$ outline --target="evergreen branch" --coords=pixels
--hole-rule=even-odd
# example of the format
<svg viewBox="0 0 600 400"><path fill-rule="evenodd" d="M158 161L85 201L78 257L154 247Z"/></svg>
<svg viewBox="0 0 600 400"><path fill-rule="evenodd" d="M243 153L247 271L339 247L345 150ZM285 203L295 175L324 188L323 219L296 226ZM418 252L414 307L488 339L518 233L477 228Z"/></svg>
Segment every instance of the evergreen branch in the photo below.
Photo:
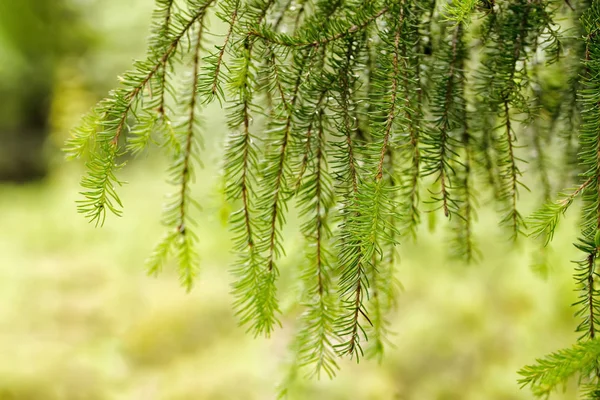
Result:
<svg viewBox="0 0 600 400"><path fill-rule="evenodd" d="M219 51L218 55L216 68L215 75L213 79L212 90L213 95L217 93L217 88L218 84L224 56L226 48L232 35L234 26L235 26L238 14L239 0L235 2L235 7L232 13L228 31L227 32L224 43Z"/></svg>
<svg viewBox="0 0 600 400"><path fill-rule="evenodd" d="M408 167L400 169L399 189L403 208L399 213L401 220L399 224L401 234L407 237L416 238L417 227L420 222L419 204L420 200L419 185L421 174L421 154L420 145L422 129L421 123L424 118L422 109L423 93L423 86L421 82L420 72L421 68L419 54L414 52L414 46L410 43L416 35L416 41L420 40L418 29L418 21L414 20L419 16L410 16L416 12L403 5L400 12L400 20L404 25L406 39L401 41L400 47L402 67L401 69L403 93L405 102L403 109L408 131L408 143L403 143L398 146L401 151L399 157L404 163L408 163ZM418 92L416 96L412 95L414 91Z"/></svg>
<svg viewBox="0 0 600 400"><path fill-rule="evenodd" d="M271 31L266 26L261 26L259 29L250 31L248 34L259 38L263 40L280 46L301 48L304 47L318 47L323 46L329 43L334 42L352 35L360 31L387 12L389 8L385 7L374 14L361 21L349 26L348 22L344 19L332 25L340 25L342 28L330 36L326 37L322 37L312 40L307 40L302 37L295 37Z"/></svg>
<svg viewBox="0 0 600 400"><path fill-rule="evenodd" d="M471 19L471 15L480 1L481 0L461 0L450 3L444 4L444 16L446 21L452 22L454 26L459 25L467 26Z"/></svg>
<svg viewBox="0 0 600 400"><path fill-rule="evenodd" d="M319 377L323 370L330 378L334 376L338 367L334 345L338 338L334 331L334 324L337 313L337 300L332 289L332 266L327 248L331 233L328 223L329 214L334 202L332 179L328 171L326 155L327 142L325 137L324 122L325 113L319 101L313 110L317 115L316 136L311 140L314 164L312 168L312 173L303 183L299 193L301 209L301 215L310 215L310 219L301 226L309 246L309 264L303 273L305 288L303 297L307 307L301 319L302 327L297 337L298 343L298 359L301 366L309 365L314 368L312 374Z"/></svg>
<svg viewBox="0 0 600 400"><path fill-rule="evenodd" d="M128 73L121 79L123 87L111 93L110 97L99 103L89 116L84 119L84 125L75 131L73 137L66 143L66 151L72 157L78 157L89 151L92 159L88 164L88 175L82 179L82 185L89 190L81 193L87 198L80 202L79 211L85 214L90 220L98 225L104 222L107 208L116 215L120 215L120 210L116 205L121 205L113 184L120 182L114 177L115 170L119 167L116 163L116 158L119 153L119 140L127 126L127 120L130 114L138 103L143 92L160 69L174 54L183 39L195 22L205 15L207 8L212 4L213 0L204 0L192 3L195 7L192 12L179 28L177 32L170 37L170 43L161 55L151 54L145 62L136 62L134 71ZM90 152L91 142L97 148Z"/></svg>
<svg viewBox="0 0 600 400"><path fill-rule="evenodd" d="M587 379L595 368L597 361L600 356L600 343L597 339L584 342L580 342L569 348L552 353L541 359L536 360L536 364L527 366L523 368L518 372L522 377L518 382L523 386L531 386L533 393L538 397L548 396L551 392L555 390L560 386L565 384L568 379L577 375Z"/></svg>
<svg viewBox="0 0 600 400"><path fill-rule="evenodd" d="M276 3L276 0L252 0L247 2L247 6L244 14L246 17L248 24L253 25L259 25L262 23L271 7Z"/></svg>
<svg viewBox="0 0 600 400"><path fill-rule="evenodd" d="M584 191L592 182L592 178L588 178L583 184L569 194L563 193L565 192L559 194L560 199L554 202L547 202L538 210L532 214L529 218L530 231L529 235L535 238L537 238L544 234L545 244L546 245L551 241L553 237L561 216L564 215L576 197Z"/></svg>
<svg viewBox="0 0 600 400"><path fill-rule="evenodd" d="M194 82L192 86L192 92L189 107L189 112L185 136L185 142L183 160L181 192L181 203L179 207L180 219L180 225L176 228L185 236L185 229L184 222L186 219L186 211L187 207L186 200L186 192L188 191L191 174L191 167L190 163L192 156L192 148L194 141L194 131L197 115L196 116L197 96L197 82L200 65L200 52L202 41L203 28L199 26L195 47L193 62L193 70L192 75Z"/></svg>
<svg viewBox="0 0 600 400"><path fill-rule="evenodd" d="M394 77L399 77L399 65L400 51L399 47L401 30L398 28L394 40L394 53L392 61L393 71L393 75L391 91L391 101L390 99L391 108L388 114L385 126L385 130L381 147L379 159L376 170L375 181L378 183L383 179L383 168L385 159L390 141L390 137L395 118L396 118L396 99L398 91L398 80Z"/></svg>
<svg viewBox="0 0 600 400"><path fill-rule="evenodd" d="M232 285L232 291L235 298L234 307L242 325L249 325L248 330L253 332L255 336L262 334L269 336L278 320L276 316L280 311L275 297L274 276L264 269L264 259L260 253L262 245L260 238L261 227L255 214L255 205L253 199L256 182L255 175L259 169L258 162L258 150L255 138L250 131L253 93L255 81L254 44L242 31L242 40L233 44L231 49L233 62L230 70L229 86L238 100L229 108L228 125L232 131L225 157L225 173L227 198L232 201L241 199L242 205L240 209L232 214L230 222L234 233L234 248L237 254L237 259L233 266L232 272L237 279ZM239 25L255 23L260 24L275 0L248 2L246 9L240 14Z"/></svg>
<svg viewBox="0 0 600 400"><path fill-rule="evenodd" d="M174 4L174 0L156 0L156 7L154 12L154 16L159 21L154 31L158 45L155 47L160 47L163 41L163 38L169 35L171 27L171 21ZM158 114L161 116L165 116L165 92L164 87L160 89L159 98ZM161 59L161 66L159 72L159 81L164 83L166 81L167 67L167 59Z"/></svg>
<svg viewBox="0 0 600 400"><path fill-rule="evenodd" d="M131 75L125 75L122 82L128 86L133 84L129 90L122 95L126 104L124 108L120 113L122 115L119 121L114 135L112 140L116 145L125 126L126 120L139 95L159 70L164 67L174 54L178 47L181 41L188 33L195 23L204 17L207 9L211 6L214 0L201 2L199 8L185 24L182 30L173 37L170 44L151 69L140 79ZM119 96L119 92L114 95Z"/></svg>
<svg viewBox="0 0 600 400"><path fill-rule="evenodd" d="M305 148L300 165L300 169L298 175L295 186L295 190L298 191L306 172L311 154L311 143L313 131L313 125L314 121L311 120L307 129L306 133L305 144ZM323 95L324 96L326 92L324 92ZM319 100L322 101L322 98Z"/></svg>
<svg viewBox="0 0 600 400"><path fill-rule="evenodd" d="M396 229L389 225L389 216L394 214L395 206L389 195L389 188L385 187L383 177L383 166L390 142L391 133L397 114L397 104L401 27L399 23L395 30L391 46L392 51L391 68L387 77L390 81L389 98L381 101L381 108L387 108L385 120L376 126L373 132L379 143L373 143L372 157L375 161L373 178L367 180L360 185L354 201L351 205L347 220L342 228L342 240L343 246L340 256L340 262L344 267L340 279L340 294L344 305L345 313L338 320L338 335L348 338L337 346L340 355L348 354L355 357L358 361L363 352L360 342L360 334L366 335L359 318L361 316L372 326L364 301L364 295L369 288L368 273L370 268L376 268L373 264L374 257L381 252L380 247L384 242L390 241L390 237L385 234ZM353 230L345 232L347 226L353 227Z"/></svg>
<svg viewBox="0 0 600 400"><path fill-rule="evenodd" d="M341 56L340 64L337 66L341 72L339 76L334 81L339 84L339 96L335 96L340 100L337 102L341 116L341 122L337 124L336 128L342 138L337 144L338 153L336 157L339 161L338 174L343 182L350 185L351 193L356 194L358 190L358 168L357 163L352 135L355 129L351 121L353 106L351 96L351 76L350 72L353 67L352 61L355 57L356 50L352 41L348 41Z"/></svg>
<svg viewBox="0 0 600 400"><path fill-rule="evenodd" d="M205 94L206 98L204 102L209 103L216 97L221 101L225 96L221 87L222 71L225 53L229 45L234 33L234 28L238 20L241 5L240 0L228 0L221 3L221 12L216 15L229 25L224 41L220 46L216 46L218 51L203 59L207 66L204 71L202 79L199 86L199 91Z"/></svg>
<svg viewBox="0 0 600 400"><path fill-rule="evenodd" d="M287 105L287 116L281 134L280 149L274 160L276 167L273 178L273 187L269 187L269 192L273 192L272 199L269 203L268 212L264 214L270 225L268 231L268 250L267 261L268 271L272 272L274 268L274 263L277 251L277 224L280 223L283 203L284 193L286 190L285 175L285 168L288 155L288 147L291 141L291 134L293 117L293 113L298 97L298 93L302 81L307 60L303 59L293 87L291 98L287 104L282 92L282 103ZM308 54L306 58L310 57Z"/></svg>
<svg viewBox="0 0 600 400"><path fill-rule="evenodd" d="M498 195L504 204L505 211L500 224L509 226L514 240L526 225L517 208L518 188L522 183L519 179L521 173L517 163L514 147L516 138L512 122L511 111L517 110L527 115L530 114L529 106L521 91L521 87L527 86L528 76L525 67L528 56L526 49L531 43L532 32L542 32L546 26L546 16L539 12L543 7L539 4L523 0L509 5L501 13L490 15L494 25L489 28L494 41L501 45L489 47L487 55L483 62L484 67L481 73L485 78L479 94L484 96L483 101L488 103L491 109L497 109L502 122L495 128L502 131L495 144L498 153L497 165L499 170L500 186Z"/></svg>
<svg viewBox="0 0 600 400"><path fill-rule="evenodd" d="M546 192L554 186L543 154L555 129L571 129L566 145L574 151L573 138L579 135L579 164L571 170L584 184L533 214L532 235L551 239L561 217L579 194L582 198L581 238L575 245L585 254L575 267L579 345L552 355L524 370L522 384L532 386L536 394L546 395L571 375L580 375L584 397L596 398L600 382L598 355L582 361L596 344L600 311L596 266L600 241L600 47L600 0L595 0L582 17L579 45L574 38L563 42L563 25L555 22L559 7L548 0L483 1L459 0L445 4L432 0L412 1L378 0L279 0L156 0L146 58L121 78L121 85L87 115L66 145L69 158L89 157L78 210L99 226L104 222L107 210L120 216L122 205L115 189L122 153L140 154L154 142L171 158L170 177L176 192L164 209L166 232L146 262L149 274L157 274L174 254L182 283L189 291L195 278L198 259L191 188L201 146L200 106L215 99L226 105L229 136L223 168L227 199L238 207L230 219L235 253L233 293L235 313L250 332L269 336L280 322L277 281L284 250L283 230L290 199L297 197L306 258L299 271L302 284L300 325L292 347L297 357L290 377L303 369L315 376L336 374L340 355L382 357L391 325L386 315L396 303L398 285L395 279L396 245L401 237L416 236L420 215L420 188L429 175L439 189L432 197L450 220L452 254L468 262L479 254L473 233L479 189L493 189L495 199L504 209L502 224L510 226L515 237L525 226L518 209L518 185L522 185L517 137L520 127L535 119L535 134L527 143ZM222 41L211 50L203 46L204 19L212 5L218 6L216 16L226 24ZM557 76L572 64L560 56L571 52L585 58L577 70L582 79L567 85ZM192 76L182 89L173 87L180 63L190 67ZM466 28L476 11L486 19L468 32ZM552 70L538 72L538 56L553 64ZM482 46L482 57L466 62ZM467 81L466 72L476 71L477 79ZM475 172L485 172L482 182L475 181ZM550 114L549 125L539 119Z"/></svg>
<svg viewBox="0 0 600 400"><path fill-rule="evenodd" d="M279 311L271 290L263 290L270 282L269 275L263 267L264 260L261 255L257 235L258 228L256 218L252 216L254 208L251 195L255 186L254 171L259 170L257 156L256 140L250 131L253 74L252 61L252 45L245 39L238 52L237 64L231 69L234 74L231 80L231 87L239 96L239 103L230 109L228 124L231 130L236 130L241 126L241 134L232 134L226 154L226 189L229 200L242 199L242 208L231 216L232 228L235 234L234 244L238 257L232 272L239 278L233 285L233 293L236 298L234 306L242 324L250 324L249 329L256 335L270 333L277 322L276 315Z"/></svg>
<svg viewBox="0 0 600 400"><path fill-rule="evenodd" d="M179 186L179 190L170 204L165 207L164 214L164 223L171 229L156 246L154 252L147 261L147 267L150 274L158 274L172 247L175 247L176 255L178 261L181 283L188 291L192 289L198 266L198 256L195 246L198 239L192 230L192 219L189 213L190 206L197 205L190 195L190 183L193 172L192 160L197 156L198 139L196 133L198 122L198 86L204 25L203 20L199 19L197 25L193 49L192 70L189 99L182 99L186 104L188 115L181 125L183 141L180 152L171 167L172 183Z"/></svg>
<svg viewBox="0 0 600 400"><path fill-rule="evenodd" d="M600 305L596 299L599 292L595 287L594 279L598 275L595 271L597 248L585 242L581 242L578 246L580 249L584 246L587 254L586 259L577 263L575 278L580 291L579 300L572 305L581 307L576 311L575 316L583 317L581 322L575 331L583 333L580 339L595 339L597 330L596 325L600 323L598 318L600 311Z"/></svg>
<svg viewBox="0 0 600 400"><path fill-rule="evenodd" d="M272 80L280 96L281 101L285 109L287 109L290 113L291 109L286 99L286 95L282 83L283 80L281 71L279 69L277 61L277 57L275 51L271 47L267 47L269 51L269 59L271 63L272 73L273 78Z"/></svg>
<svg viewBox="0 0 600 400"><path fill-rule="evenodd" d="M164 235L155 247L150 255L146 260L146 267L149 275L158 276L167 260L179 235L178 230L172 230Z"/></svg>
<svg viewBox="0 0 600 400"><path fill-rule="evenodd" d="M101 226L105 223L107 209L117 216L121 216L121 212L122 204L114 186L123 184L116 178L115 171L120 168L125 164L117 164L116 159L118 155L118 146L112 142L101 144L100 154L95 155L86 165L88 172L82 179L80 184L84 191L79 193L85 198L78 201L78 212L84 214L89 221L97 226Z"/></svg>
<svg viewBox="0 0 600 400"><path fill-rule="evenodd" d="M517 210L518 182L518 178L520 172L516 164L516 160L513 143L515 139L511 122L509 104L508 99L503 99L505 135L505 143L508 154L508 158L502 162L508 164L507 169L501 176L508 179L509 181L508 191L510 199L510 206L508 212L502 220L503 223L509 223L515 240L520 229L520 225L522 224L522 218Z"/></svg>
<svg viewBox="0 0 600 400"><path fill-rule="evenodd" d="M388 230L388 239L381 249L381 255L375 253L371 261L369 281L370 285L368 294L371 312L369 316L372 325L367 328L367 333L369 345L365 353L368 358L377 358L378 362L382 362L386 346L394 344L388 339L390 322L387 318L387 314L395 307L399 289L402 287L395 276L395 270L397 259L396 245L398 232L395 228L397 215L389 214L387 222L383 227ZM390 188L397 187L394 171L394 152L389 152L387 159L387 167L388 171L386 181Z"/></svg>
<svg viewBox="0 0 600 400"><path fill-rule="evenodd" d="M475 207L475 203L474 186L471 174L472 162L473 157L472 152L471 137L467 121L466 108L466 103L462 111L464 123L461 144L464 157L462 164L456 167L461 169L457 177L458 183L456 192L458 207L456 213L457 217L454 221L454 236L451 242L452 255L469 263L473 262L480 253L476 245L473 230L473 223L476 218Z"/></svg>
<svg viewBox="0 0 600 400"><path fill-rule="evenodd" d="M426 150L424 175L436 174L436 182L440 183L441 188L440 193L441 199L433 198L442 202L441 208L447 218L451 213L455 214L456 210L450 195L451 181L450 177L455 174L449 158L458 156L452 148L454 140L450 135L452 130L461 124L454 116L454 104L456 100L458 87L461 77L461 71L457 71L457 64L459 60L459 44L462 33L462 25L458 24L454 29L452 36L449 52L448 72L440 83L432 105L432 111L436 118L435 122L439 132L429 132L424 141L428 146Z"/></svg>

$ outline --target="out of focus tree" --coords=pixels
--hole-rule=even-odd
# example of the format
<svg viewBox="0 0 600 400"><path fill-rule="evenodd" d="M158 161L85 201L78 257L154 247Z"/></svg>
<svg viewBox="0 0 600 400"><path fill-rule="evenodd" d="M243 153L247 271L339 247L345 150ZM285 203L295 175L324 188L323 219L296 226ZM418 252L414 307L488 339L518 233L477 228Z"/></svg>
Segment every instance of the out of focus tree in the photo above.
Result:
<svg viewBox="0 0 600 400"><path fill-rule="evenodd" d="M44 153L45 141L49 131L49 112L54 85L57 65L68 56L78 56L85 52L90 37L77 15L73 6L66 0L49 1L45 0L0 1L0 84L0 180L23 181L39 178L45 175L47 167L47 158Z"/></svg>

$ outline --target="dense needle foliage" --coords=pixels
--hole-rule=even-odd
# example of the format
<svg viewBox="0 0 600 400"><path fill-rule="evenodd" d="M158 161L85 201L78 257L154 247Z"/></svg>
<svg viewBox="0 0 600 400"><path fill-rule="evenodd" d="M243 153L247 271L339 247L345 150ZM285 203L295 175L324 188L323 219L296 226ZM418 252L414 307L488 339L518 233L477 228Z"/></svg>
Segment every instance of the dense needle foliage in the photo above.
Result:
<svg viewBox="0 0 600 400"><path fill-rule="evenodd" d="M600 301L596 269L600 239L600 1L501 0L157 0L147 56L121 77L121 85L85 117L67 144L69 157L86 159L87 169L79 209L91 222L102 226L108 213L122 214L118 176L127 154L138 155L155 143L171 158L169 173L174 189L163 215L167 231L148 259L149 273L158 273L170 255L176 258L183 286L192 289L199 266L192 208L199 206L190 189L203 143L202 113L207 104L219 101L227 116L224 176L227 199L238 206L230 218L237 258L233 266L235 305L240 321L255 335L268 335L280 324L277 282L283 250L282 230L290 206L298 209L306 243L305 260L300 266L302 315L291 349L296 354L289 379L300 373L335 375L338 357L381 357L388 340L387 312L394 307L399 285L395 279L396 245L414 240L424 216L433 224L436 213L448 218L451 255L467 262L476 261L482 253L472 232L479 200L493 199L500 213L498 220L514 242L524 233L550 241L562 215L581 197L581 234L574 243L583 255L574 267L580 298L576 304L581 338L572 348L558 351L521 370L522 385L530 385L535 394L543 397L572 377L579 377L584 398L600 398L600 347L597 336L600 320ZM527 220L519 209L519 193L526 189L527 168L544 205ZM227 29L216 39L206 22L221 19ZM555 190L570 186L556 201L549 200Z"/></svg>

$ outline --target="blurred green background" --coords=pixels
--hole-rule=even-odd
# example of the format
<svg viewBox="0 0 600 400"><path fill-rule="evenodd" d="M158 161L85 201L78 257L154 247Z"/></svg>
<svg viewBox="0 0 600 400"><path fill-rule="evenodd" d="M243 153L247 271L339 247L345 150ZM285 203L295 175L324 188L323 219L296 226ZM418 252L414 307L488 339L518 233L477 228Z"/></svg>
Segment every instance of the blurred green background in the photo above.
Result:
<svg viewBox="0 0 600 400"><path fill-rule="evenodd" d="M203 399L275 399L276 387L286 373L287 349L297 314L292 276L303 255L297 225L292 222L286 229L287 259L282 262L281 294L284 311L283 328L269 340L247 336L233 315L229 290L230 238L222 219L228 210L220 190L220 156L226 128L219 108L208 110L207 131L223 134L206 136L205 169L198 174L194 192L204 207L198 217L202 262L199 283L189 295L180 288L174 270L154 278L146 277L142 263L163 231L160 222L161 204L170 187L165 183L164 160L154 153L130 164L122 176L128 183L121 190L126 212L122 218L111 218L103 229L96 229L75 212L81 165L64 162L59 150L71 127L113 85L135 57L142 56L152 8L149 0L21 0L0 2L0 182L0 253L0 400ZM424 231L418 243L402 243L398 276L405 287L393 316L393 344L382 363L345 361L336 380L300 381L290 397L300 399L399 399L406 400L531 399L532 395L518 386L516 370L538 357L570 344L576 339L572 303L575 297L570 260L577 256L570 242L575 230L568 219L556 237L547 278L530 268L532 258L538 257L539 244L526 241L514 250L497 228L497 214L482 208L477 231L484 258L479 265L467 266L448 261L443 223L433 232ZM575 399L574 389L568 387L555 399Z"/></svg>

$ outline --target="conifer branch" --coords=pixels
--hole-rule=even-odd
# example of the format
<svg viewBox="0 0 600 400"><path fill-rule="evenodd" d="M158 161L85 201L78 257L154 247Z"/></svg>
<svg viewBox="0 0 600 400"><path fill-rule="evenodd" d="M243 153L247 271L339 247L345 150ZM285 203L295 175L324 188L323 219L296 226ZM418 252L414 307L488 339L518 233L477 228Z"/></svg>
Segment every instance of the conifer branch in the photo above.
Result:
<svg viewBox="0 0 600 400"><path fill-rule="evenodd" d="M220 83L222 72L221 70L223 66L223 60L225 53L233 34L238 18L240 5L240 0L236 0L231 4L224 3L222 18L228 15L230 16L228 21L229 27L225 36L224 43L221 45L214 61L214 70L209 70L212 80L210 84L210 92L211 98L217 96L220 92L222 96L222 89L220 89Z"/></svg>
<svg viewBox="0 0 600 400"><path fill-rule="evenodd" d="M382 242L390 241L389 232L396 228L388 225L388 217L394 213L395 206L389 195L390 188L386 187L383 178L383 166L390 141L391 132L397 113L397 104L400 50L401 24L396 24L393 37L386 47L390 49L391 60L381 61L390 63L386 76L391 87L385 88L386 94L377 106L386 112L383 122L374 126L373 134L377 141L373 143L372 149L368 149L374 160L373 170L375 173L373 177L365 180L359 187L354 201L351 205L346 226L354 226L356 230L343 233L342 240L344 246L340 255L340 261L344 267L340 280L340 292L345 310L338 322L338 332L340 336L347 337L346 341L337 346L339 353L356 357L357 361L364 354L360 342L360 335L367 336L360 320L361 315L372 326L364 301L365 294L369 288L368 274L370 269L375 267L373 263L374 257L379 257Z"/></svg>
<svg viewBox="0 0 600 400"><path fill-rule="evenodd" d="M539 396L548 395L557 385L562 384L572 375L579 375L583 394L595 399L600 381L600 368L597 350L597 337L600 312L599 290L596 286L598 275L596 268L598 252L600 245L600 188L598 184L600 173L600 122L597 117L600 102L598 72L599 67L597 62L600 52L596 35L598 31L597 22L600 15L600 3L594 1L590 8L583 15L581 21L587 35L586 40L585 60L586 72L579 93L582 111L582 125L580 131L580 165L586 170L581 176L587 180L569 195L562 194L560 201L547 205L534 215L537 226L534 233L546 235L547 241L551 239L560 217L572 203L575 197L581 194L584 203L581 225L581 235L575 246L585 255L582 260L575 262L575 280L579 294L578 299L573 305L577 307L575 315L581 319L576 331L581 333L578 343L571 349L562 350L538 361L536 365L524 368L520 373L525 376L521 383L531 385L534 393Z"/></svg>
<svg viewBox="0 0 600 400"><path fill-rule="evenodd" d="M358 190L358 175L354 144L352 136L354 129L351 119L351 111L353 106L351 102L351 92L350 71L352 67L352 61L355 52L353 43L349 40L345 47L341 66L341 73L338 79L340 85L339 92L339 105L342 114L341 119L342 123L338 125L338 129L343 135L343 140L339 143L338 147L341 151L339 158L345 160L339 169L343 171L344 180L349 183L353 194L356 194Z"/></svg>
<svg viewBox="0 0 600 400"><path fill-rule="evenodd" d="M287 110L287 116L281 134L279 149L278 153L273 160L276 166L273 176L273 187L268 190L273 193L268 210L268 215L265 216L269 222L269 230L267 264L269 272L273 271L277 251L278 231L277 225L281 222L284 203L286 194L285 167L288 155L288 149L291 139L293 116L304 74L305 69L312 52L301 58L299 69L293 87L291 97L287 104L283 92L281 100Z"/></svg>
<svg viewBox="0 0 600 400"><path fill-rule="evenodd" d="M312 375L319 377L323 370L331 379L338 368L334 344L339 340L334 330L334 324L337 314L337 301L332 287L333 279L333 268L327 247L331 233L328 223L330 211L334 200L333 183L328 171L326 156L327 141L325 136L324 123L325 114L322 104L323 97L316 105L314 111L317 115L315 138L311 139L313 156L312 175L307 177L300 190L300 203L303 207L301 213L312 218L301 226L309 247L309 262L303 274L306 288L304 294L306 310L301 319L302 327L298 336L298 358L301 366L312 366Z"/></svg>
<svg viewBox="0 0 600 400"><path fill-rule="evenodd" d="M597 339L584 342L580 342L569 348L550 354L544 358L536 360L537 364L524 367L518 372L522 377L518 382L523 386L531 386L534 394L538 397L548 396L553 391L565 384L568 379L579 374L583 378L587 378L593 370L589 366L596 363L600 355L600 343Z"/></svg>
<svg viewBox="0 0 600 400"><path fill-rule="evenodd" d="M114 171L120 168L125 164L116 164L119 149L117 144L110 142L101 145L99 154L95 154L92 158L86 165L89 170L88 174L83 177L80 184L84 191L79 193L86 198L78 201L78 211L86 216L96 226L101 226L105 223L107 209L117 216L121 215L122 204L116 191L115 185L123 184L117 178Z"/></svg>
<svg viewBox="0 0 600 400"><path fill-rule="evenodd" d="M473 230L473 225L476 218L474 185L472 177L473 150L471 142L472 140L467 120L468 120L466 104L463 104L461 110L463 122L463 130L461 140L463 160L461 165L455 166L459 171L457 175L458 184L456 189L457 205L456 217L453 224L453 237L450 243L451 251L452 255L463 260L467 263L472 263L480 253L476 245Z"/></svg>
<svg viewBox="0 0 600 400"><path fill-rule="evenodd" d="M519 227L521 219L520 215L517 210L517 194L518 190L517 186L518 182L518 176L520 173L516 164L516 160L513 143L515 139L513 135L514 132L512 127L510 113L509 103L507 97L503 101L505 134L506 136L506 141L505 141L508 153L508 170L502 174L504 178L508 178L509 182L508 190L510 195L510 207L508 212L502 222L509 223L515 239L520 229Z"/></svg>
<svg viewBox="0 0 600 400"><path fill-rule="evenodd" d="M543 235L546 245L551 241L553 237L561 216L565 214L567 210L571 205L575 198L585 190L592 182L592 178L588 178L585 182L569 194L563 193L565 192L559 194L559 199L554 202L547 202L538 210L533 213L529 218L530 231L529 235L535 238L537 238Z"/></svg>
<svg viewBox="0 0 600 400"><path fill-rule="evenodd" d="M119 166L116 162L116 158L120 154L119 145L119 140L123 132L127 127L127 119L139 102L144 90L164 64L174 55L182 40L194 24L205 15L206 11L213 1L204 1L193 2L195 6L188 18L182 22L177 32L170 36L170 43L161 55L151 54L146 62L136 62L135 70L124 75L121 88L113 92L109 98L101 102L85 120L82 128L76 130L66 145L66 150L69 155L76 157L83 155L93 141L96 148L90 153L91 161L87 164L90 172L82 180L82 186L89 190L81 194L86 198L80 202L79 211L85 214L90 220L98 225L104 222L107 208L115 215L120 215L120 201L113 185L121 183L115 178L115 172Z"/></svg>
<svg viewBox="0 0 600 400"><path fill-rule="evenodd" d="M407 236L416 237L416 229L420 221L419 209L419 186L421 158L420 149L420 128L418 120L422 115L420 111L411 109L410 98L411 84L409 78L409 73L410 67L408 63L409 54L408 53L406 44L403 40L401 48L403 67L403 81L404 95L406 102L404 109L404 117L408 121L410 154L408 157L410 166L408 170L404 173L409 175L407 192L405 201L407 206L402 217L404 221L402 230L408 233ZM416 89L420 94L422 90L418 73L420 67L416 66L417 71L416 75L417 85ZM417 98L417 107L421 100Z"/></svg>
<svg viewBox="0 0 600 400"><path fill-rule="evenodd" d="M237 79L232 80L234 90L239 92L240 102L232 108L228 122L230 129L236 130L241 126L241 134L232 134L226 154L226 192L230 200L242 199L241 209L233 213L231 219L232 228L235 234L234 245L239 255L232 272L239 278L233 285L233 292L236 299L234 305L242 324L249 324L256 335L270 332L274 323L277 310L272 300L264 298L263 286L266 282L256 237L258 228L252 215L253 211L252 195L255 182L253 171L258 170L257 151L255 140L250 131L250 108L252 93L251 47L248 42L244 41L239 65L232 70L237 74Z"/></svg>
<svg viewBox="0 0 600 400"><path fill-rule="evenodd" d="M331 25L336 26L340 24L343 28L327 37L322 37L312 40L306 40L302 37L294 37L268 30L268 28L261 26L260 30L250 31L248 35L259 37L261 39L279 46L300 48L305 47L320 47L355 34L363 29L387 12L389 8L385 7L374 14L357 23L350 25L345 19Z"/></svg>
<svg viewBox="0 0 600 400"><path fill-rule="evenodd" d="M79 210L97 226L105 222L107 210L120 216L122 205L116 190L122 155L139 155L155 142L171 158L170 177L177 190L164 212L167 230L147 261L148 272L156 275L174 254L183 286L192 288L198 262L193 207L199 207L190 190L201 147L200 118L202 105L217 99L226 110L229 135L223 168L227 199L238 208L230 217L235 254L233 291L235 312L251 333L269 336L279 323L280 309L277 292L278 266L284 255L283 232L289 201L297 200L307 257L300 269L302 315L292 348L296 358L291 376L303 369L315 376L336 374L339 355L382 357L389 332L388 312L394 307L399 286L395 278L396 244L403 238L416 236L421 209L420 188L434 180L438 188L431 198L449 217L452 253L468 263L479 255L473 230L480 191L492 190L494 201L503 208L502 224L509 226L514 237L526 227L517 207L522 163L533 160L540 172L545 198L554 183L545 158L554 132L573 131L562 135L571 154L580 148L578 164L570 169L581 185L533 214L531 235L551 240L562 214L581 196L582 201L581 235L576 245L584 255L576 267L580 345L554 354L523 371L523 383L531 385L535 393L545 395L570 376L581 376L583 395L594 398L600 387L599 361L580 352L594 352L600 315L596 268L600 238L600 89L599 0L577 4L577 12L565 18L578 18L582 9L581 40L563 39L563 27L557 5L547 0L522 0L499 2L461 0L442 5L435 0L325 0L292 2L288 0L156 0L146 58L121 78L121 85L86 116L67 144L68 157L87 159ZM205 19L211 6L226 25L219 43L212 50L204 47ZM582 78L559 87L545 77L541 61L553 64L550 75L572 68ZM525 144L534 151L521 152L516 143L522 126L533 121L536 132ZM174 88L181 63L192 73L182 88ZM578 65L562 56L571 52L585 59ZM470 24L472 16L483 14L482 24ZM549 124L540 119L550 114ZM467 71L477 76L467 80Z"/></svg>
<svg viewBox="0 0 600 400"><path fill-rule="evenodd" d="M190 215L190 207L198 205L191 197L189 185L193 175L192 160L196 157L198 142L197 132L198 122L198 97L197 90L198 86L204 25L203 19L198 19L193 47L192 70L189 98L184 100L188 115L181 125L183 139L180 153L171 168L172 183L179 186L179 190L172 203L166 206L164 223L171 229L157 245L152 255L147 259L146 264L150 274L157 274L161 269L161 263L165 262L167 257L171 251L171 247L175 247L179 267L181 283L188 291L192 289L198 266L198 255L195 248L198 239L191 227L193 221Z"/></svg>
<svg viewBox="0 0 600 400"><path fill-rule="evenodd" d="M458 1L452 3L444 4L444 16L446 20L451 22L455 25L461 25L465 26L470 22L472 13L479 2L479 0L464 0Z"/></svg>
<svg viewBox="0 0 600 400"><path fill-rule="evenodd" d="M446 217L456 212L456 206L450 196L450 190L452 186L451 178L455 173L450 161L452 157L457 157L456 151L452 149L455 141L451 136L452 131L460 122L455 120L454 104L457 96L456 91L460 72L456 70L459 59L459 42L462 32L462 25L458 24L454 29L451 40L447 70L447 74L440 83L432 105L433 112L436 117L436 127L440 132L430 132L425 139L427 154L425 159L424 175L436 174L436 182L440 183L440 198L433 199L441 202L441 207Z"/></svg>
<svg viewBox="0 0 600 400"><path fill-rule="evenodd" d="M155 33L157 37L157 42L161 43L162 42L161 38L169 35L171 27L172 9L174 6L174 0L156 0L156 4L155 15L159 21ZM159 102L157 111L160 117L165 117L165 93L164 86L166 81L167 69L167 59L161 61L161 66L159 72L159 82L161 82L161 89L159 93Z"/></svg>

